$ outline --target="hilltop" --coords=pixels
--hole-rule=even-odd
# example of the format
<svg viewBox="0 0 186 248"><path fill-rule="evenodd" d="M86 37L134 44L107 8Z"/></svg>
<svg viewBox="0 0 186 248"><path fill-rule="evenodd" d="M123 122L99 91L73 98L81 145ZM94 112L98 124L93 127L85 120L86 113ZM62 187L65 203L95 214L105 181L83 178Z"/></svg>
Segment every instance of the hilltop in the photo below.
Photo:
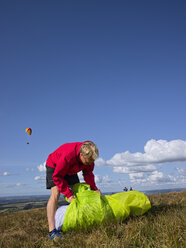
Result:
<svg viewBox="0 0 186 248"><path fill-rule="evenodd" d="M78 248L101 248L99 247L118 248L124 247L127 248L137 247L146 248L182 248L186 247L185 223L186 217L186 191L174 192L162 194L154 194L149 196L152 206L152 207L145 215L137 217L130 217L121 223L111 223L106 226L101 226L98 228L94 228L90 231L84 232L71 232L64 235L64 239L57 244L54 244L47 239L48 226L46 216L46 208L42 207L42 208L33 209L10 213L4 213L0 214L0 248L47 248L51 247Z"/></svg>

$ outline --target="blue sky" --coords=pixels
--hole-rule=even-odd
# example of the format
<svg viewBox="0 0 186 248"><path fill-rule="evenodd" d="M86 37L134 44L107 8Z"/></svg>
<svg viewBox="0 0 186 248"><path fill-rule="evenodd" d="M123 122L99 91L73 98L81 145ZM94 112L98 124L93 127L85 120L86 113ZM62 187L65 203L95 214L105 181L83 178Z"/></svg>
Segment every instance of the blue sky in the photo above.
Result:
<svg viewBox="0 0 186 248"><path fill-rule="evenodd" d="M95 167L96 183L102 192L122 191L124 186L131 187L137 190L164 188L186 187L186 172L185 168L186 160L186 117L185 113L186 105L186 5L185 1L120 1L116 0L64 1L19 1L8 1L2 0L0 6L0 109L0 196L13 195L50 194L45 188L45 178L44 163L50 153L64 143L77 141L92 140L98 145L100 156ZM32 127L33 133L29 138L25 131L27 127Z"/></svg>

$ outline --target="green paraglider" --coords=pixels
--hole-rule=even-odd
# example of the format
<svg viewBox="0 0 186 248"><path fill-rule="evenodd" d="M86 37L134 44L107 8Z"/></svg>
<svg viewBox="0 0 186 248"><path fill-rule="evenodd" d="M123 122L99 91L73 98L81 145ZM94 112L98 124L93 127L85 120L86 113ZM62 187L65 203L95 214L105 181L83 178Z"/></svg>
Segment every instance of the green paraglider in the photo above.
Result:
<svg viewBox="0 0 186 248"><path fill-rule="evenodd" d="M70 204L67 209L65 215L62 227L62 231L66 232L70 230L88 229L95 225L99 225L106 222L111 222L122 221L126 219L130 215L136 216L143 214L151 208L151 205L148 197L141 192L137 191L131 191L118 193L111 195L100 196L99 193L90 189L90 186L84 183L79 183L74 185L73 190L76 197Z"/></svg>

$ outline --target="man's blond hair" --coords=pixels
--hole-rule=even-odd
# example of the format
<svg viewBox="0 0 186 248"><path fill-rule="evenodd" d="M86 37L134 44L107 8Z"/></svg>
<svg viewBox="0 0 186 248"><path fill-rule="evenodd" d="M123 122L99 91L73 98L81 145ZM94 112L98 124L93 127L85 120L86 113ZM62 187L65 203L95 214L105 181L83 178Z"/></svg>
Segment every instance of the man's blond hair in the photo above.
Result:
<svg viewBox="0 0 186 248"><path fill-rule="evenodd" d="M84 143L83 143L80 149L80 152L83 156L84 157L90 160L94 160L93 161L99 156L99 152L97 147L92 141L88 141Z"/></svg>

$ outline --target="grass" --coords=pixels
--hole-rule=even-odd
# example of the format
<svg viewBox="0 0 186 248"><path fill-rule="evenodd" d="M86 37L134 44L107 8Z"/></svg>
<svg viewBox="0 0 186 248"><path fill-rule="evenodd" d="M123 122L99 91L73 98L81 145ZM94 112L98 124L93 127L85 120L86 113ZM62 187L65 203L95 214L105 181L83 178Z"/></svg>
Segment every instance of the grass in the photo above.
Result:
<svg viewBox="0 0 186 248"><path fill-rule="evenodd" d="M176 192L163 194L151 195L149 196L152 206L152 207L145 215L137 217L130 217L121 223L111 223L105 226L101 226L98 228L94 228L90 231L84 232L80 231L67 233L63 236L64 238L58 243L54 243L47 239L48 227L45 208L34 209L10 213L4 213L0 214L0 248L50 248L60 247L69 248L116 248L131 248L135 247L144 248L186 248L186 191Z"/></svg>

